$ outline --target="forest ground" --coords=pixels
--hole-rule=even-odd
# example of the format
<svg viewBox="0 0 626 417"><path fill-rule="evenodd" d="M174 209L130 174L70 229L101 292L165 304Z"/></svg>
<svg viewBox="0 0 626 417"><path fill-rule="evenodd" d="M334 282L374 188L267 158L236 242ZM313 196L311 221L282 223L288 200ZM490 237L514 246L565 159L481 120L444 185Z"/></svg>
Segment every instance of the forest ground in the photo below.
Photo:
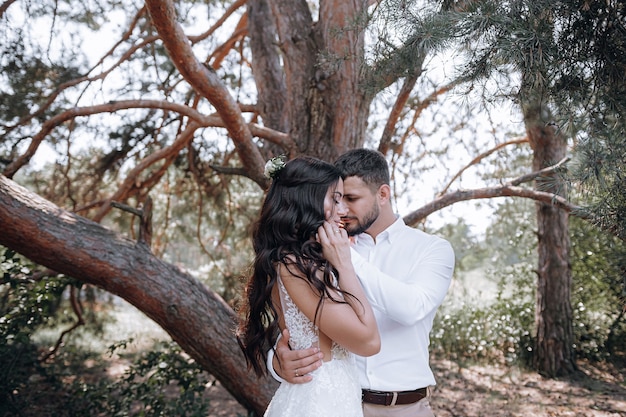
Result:
<svg viewBox="0 0 626 417"><path fill-rule="evenodd" d="M545 379L535 373L516 368L486 365L463 365L447 360L435 359L432 364L438 383L431 400L436 417L626 417L626 370L579 363L580 372L574 377L563 379ZM212 416L216 417L245 415L245 410L220 387L216 385L209 394L211 399Z"/></svg>
<svg viewBox="0 0 626 417"><path fill-rule="evenodd" d="M465 363L434 357L431 364L437 380L437 385L433 392L431 403L437 417L545 417L626 417L626 366L617 366L604 363L591 363L578 361L579 372L571 377L559 379L546 379L535 373L521 368L491 364ZM134 344L134 350L147 349L155 339L169 339L161 328L130 306L118 306L115 319L103 333L118 340L132 338L139 342ZM215 381L204 393L210 401L210 413L207 417L246 416L245 410ZM30 387L40 405L20 415L28 417L42 416L41 412L52 405L48 401L62 400L63 393L48 392L42 404L41 397L42 391L50 388L43 381L39 389L35 378ZM129 363L116 356L103 354L101 359L107 363L103 369L109 378L122 376ZM115 341L109 338L104 344Z"/></svg>
<svg viewBox="0 0 626 417"><path fill-rule="evenodd" d="M578 361L579 371L575 376L561 379L549 379L519 367L504 366L497 364L471 364L434 357L431 364L438 383L432 394L431 403L437 417L626 417L626 364L619 366ZM245 410L216 382L207 392L212 410L208 417L245 416ZM126 309L121 310L130 317L118 317L119 322L135 324L136 328L123 330L116 326L116 333L143 330L153 335L162 330L147 319L136 316L138 313Z"/></svg>

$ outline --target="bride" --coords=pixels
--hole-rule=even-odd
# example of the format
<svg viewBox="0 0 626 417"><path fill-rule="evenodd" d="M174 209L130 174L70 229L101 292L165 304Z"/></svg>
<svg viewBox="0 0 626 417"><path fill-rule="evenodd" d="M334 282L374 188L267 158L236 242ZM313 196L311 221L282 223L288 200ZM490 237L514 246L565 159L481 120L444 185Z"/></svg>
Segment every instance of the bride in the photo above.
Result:
<svg viewBox="0 0 626 417"><path fill-rule="evenodd" d="M380 338L372 309L360 285L350 259L350 242L339 218L347 212L343 199L343 183L339 171L331 164L309 157L299 157L285 163L279 158L270 159L265 172L272 180L253 233L255 256L252 273L247 282L238 335L238 340L249 366L261 377L266 371L267 350L280 332L289 330L289 342L292 349L316 347L323 356L323 365L311 374L313 381L307 384L282 383L274 395L265 413L265 417L321 417L362 417L361 390L352 355L370 356L380 351Z"/></svg>

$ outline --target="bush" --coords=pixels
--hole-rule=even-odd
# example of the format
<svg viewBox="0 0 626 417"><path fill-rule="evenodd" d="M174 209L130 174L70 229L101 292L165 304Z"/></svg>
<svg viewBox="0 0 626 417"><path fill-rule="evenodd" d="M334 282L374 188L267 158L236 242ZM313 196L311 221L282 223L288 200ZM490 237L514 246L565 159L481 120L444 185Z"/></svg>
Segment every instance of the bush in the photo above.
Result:
<svg viewBox="0 0 626 417"><path fill-rule="evenodd" d="M532 276L529 265L518 265L504 269L500 278L496 297L493 302L487 303L477 300L464 301L459 305L456 300L449 299L442 306L436 317L431 334L431 349L435 352L456 360L491 361L504 361L508 363L527 363L532 353L533 340L532 333L534 321L534 309L533 286L528 279Z"/></svg>
<svg viewBox="0 0 626 417"><path fill-rule="evenodd" d="M69 389L71 399L68 405L72 410L72 415L90 417L95 414L109 417L136 416L156 417L163 416L199 417L208 415L209 401L203 394L211 378L173 342L159 342L152 350L141 354L127 370L121 378L115 381L101 380L94 383L89 383L82 379L76 380ZM126 342L121 342L109 348L111 355L126 345Z"/></svg>
<svg viewBox="0 0 626 417"><path fill-rule="evenodd" d="M460 301L449 297L444 303L436 317L431 335L432 350L450 358L476 360L501 360L522 365L531 365L533 352L536 278L531 263L527 261L508 266L496 265L493 274L498 282L497 294L493 300L472 299ZM571 260L572 270L572 285L571 298L574 347L577 358L595 361L621 361L626 359L626 244L580 220L572 220L570 231L572 238Z"/></svg>
<svg viewBox="0 0 626 417"><path fill-rule="evenodd" d="M11 250L0 247L0 272L1 276L0 287L0 415L4 415L7 411L18 409L16 395L25 389L31 376L39 366L36 347L32 340L32 336L37 329L51 321L58 307L63 290L70 282L68 278L58 277L38 281L31 278L35 266Z"/></svg>
<svg viewBox="0 0 626 417"><path fill-rule="evenodd" d="M46 415L58 417L131 416L207 416L210 402L204 394L211 378L173 342L161 342L137 357L119 379L107 378L107 364L102 352L87 351L75 342L82 337L92 338L101 332L102 313L96 317L86 312L90 322L78 332L73 332L53 357L45 362L41 360L43 350L36 343L42 339L42 331L57 325L67 325L71 320L71 309L64 309L64 290L71 285L80 285L77 281L63 276L50 277L40 280L34 279L36 267L11 250L0 247L0 272L2 279L0 283L0 416L35 416ZM109 347L108 355L120 354L130 341L121 341ZM94 305L97 297L92 294Z"/></svg>

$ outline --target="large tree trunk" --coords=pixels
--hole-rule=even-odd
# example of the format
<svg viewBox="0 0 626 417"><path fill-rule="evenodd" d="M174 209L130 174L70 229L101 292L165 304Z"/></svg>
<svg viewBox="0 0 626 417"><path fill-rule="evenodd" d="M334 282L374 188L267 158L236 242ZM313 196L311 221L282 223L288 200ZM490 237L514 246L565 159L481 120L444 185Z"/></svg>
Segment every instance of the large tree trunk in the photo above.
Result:
<svg viewBox="0 0 626 417"><path fill-rule="evenodd" d="M285 110L288 114L288 134L297 144L296 152L315 156L331 161L346 150L362 146L364 142L371 99L362 89L361 71L364 60L364 28L356 23L367 8L367 0L333 1L321 3L318 19L315 23L306 0L276 0L269 2L276 24L260 25L261 15L267 16L265 0L248 0L249 23L250 39L268 39L276 38L284 64L285 92L277 92L279 83L266 81L278 79L272 66L267 64L263 67L265 76L254 75L260 90L270 90L265 84L270 84L275 93L259 95L259 107L264 110L283 108L281 101L286 98ZM251 44L253 56L267 54L267 44L255 42Z"/></svg>
<svg viewBox="0 0 626 417"><path fill-rule="evenodd" d="M0 244L9 247L36 262L58 272L98 286L128 301L157 323L189 354L205 369L217 378L240 403L261 416L277 385L272 378L257 379L252 372L247 371L246 364L233 333L236 319L235 314L222 298L193 277L177 268L156 258L145 244L132 242L89 220L62 209L0 175Z"/></svg>
<svg viewBox="0 0 626 417"><path fill-rule="evenodd" d="M570 295L571 289L571 268L569 260L570 242L568 224L568 213L554 204L537 201L536 206L538 229L538 265L535 321L536 329L536 348L534 358L534 365L540 374L551 377L561 376L570 374L576 370L573 346L572 312ZM554 127L548 123L551 119L549 112L542 104L537 95L530 94L522 105L529 141L533 150L533 170L537 171L557 163L566 156L567 141ZM537 178L536 189L562 196L565 194L565 184L556 173Z"/></svg>

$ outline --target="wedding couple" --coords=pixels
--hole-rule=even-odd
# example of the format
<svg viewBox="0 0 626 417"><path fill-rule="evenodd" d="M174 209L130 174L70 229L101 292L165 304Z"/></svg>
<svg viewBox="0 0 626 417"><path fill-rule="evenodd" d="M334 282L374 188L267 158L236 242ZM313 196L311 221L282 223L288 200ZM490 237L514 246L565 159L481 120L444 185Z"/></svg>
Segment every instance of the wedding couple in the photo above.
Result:
<svg viewBox="0 0 626 417"><path fill-rule="evenodd" d="M248 280L238 338L248 363L259 376L268 370L281 382L264 416L324 417L377 416L434 416L428 402L429 388L436 383L429 365L428 343L434 315L449 288L454 266L454 252L447 241L407 226L393 212L388 165L383 155L373 150L355 149L344 154L332 165L313 158L299 157L285 163L274 158L266 171L272 181L253 234L255 257L252 276Z"/></svg>

